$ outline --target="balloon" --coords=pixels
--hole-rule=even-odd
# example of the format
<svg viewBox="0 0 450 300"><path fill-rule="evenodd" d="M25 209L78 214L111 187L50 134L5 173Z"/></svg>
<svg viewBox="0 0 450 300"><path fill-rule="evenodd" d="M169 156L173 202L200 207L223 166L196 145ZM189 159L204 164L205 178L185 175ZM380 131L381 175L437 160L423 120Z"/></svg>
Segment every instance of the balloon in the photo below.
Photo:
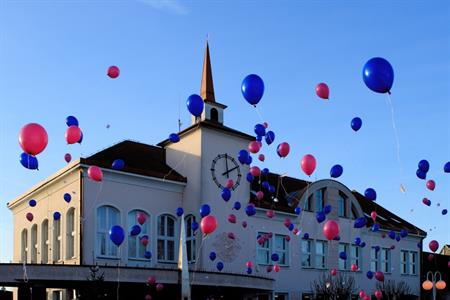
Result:
<svg viewBox="0 0 450 300"><path fill-rule="evenodd" d="M294 211L296 213L294 214L300 215L301 211L301 208L300 207L296 207Z"/></svg>
<svg viewBox="0 0 450 300"><path fill-rule="evenodd" d="M195 231L199 228L199 223L194 220L193 222L192 220L191 227L192 231L196 232Z"/></svg>
<svg viewBox="0 0 450 300"><path fill-rule="evenodd" d="M286 235L285 238L285 239L288 243L291 239L289 235Z"/></svg>
<svg viewBox="0 0 450 300"><path fill-rule="evenodd" d="M359 293L359 297L364 299L366 295L365 291L361 290Z"/></svg>
<svg viewBox="0 0 450 300"><path fill-rule="evenodd" d="M198 117L202 114L204 107L204 102L200 95L194 94L192 94L192 95L188 97L186 104L189 111L194 117Z"/></svg>
<svg viewBox="0 0 450 300"><path fill-rule="evenodd" d="M391 88L393 84L394 77L394 73L393 69L391 65L388 61L383 58L379 57L375 57L366 62L363 68L363 79L367 87L373 91L379 93L390 93Z"/></svg>
<svg viewBox="0 0 450 300"><path fill-rule="evenodd" d="M250 156L249 152L247 150L243 149L239 151L238 155L238 159L241 164L246 164L249 156Z"/></svg>
<svg viewBox="0 0 450 300"><path fill-rule="evenodd" d="M233 180L232 179L228 179L226 183L226 187L229 189L233 188L234 184Z"/></svg>
<svg viewBox="0 0 450 300"><path fill-rule="evenodd" d="M366 274L366 275L368 279L372 279L374 275L375 274L371 271L368 271Z"/></svg>
<svg viewBox="0 0 450 300"><path fill-rule="evenodd" d="M179 135L175 133L171 133L169 136L169 141L173 143L176 143L180 141L180 139Z"/></svg>
<svg viewBox="0 0 450 300"><path fill-rule="evenodd" d="M241 224L243 228L246 228L247 226L247 222L246 221L242 221L242 223Z"/></svg>
<svg viewBox="0 0 450 300"><path fill-rule="evenodd" d="M81 144L83 140L83 132L81 132L81 136L78 142L77 143Z"/></svg>
<svg viewBox="0 0 450 300"><path fill-rule="evenodd" d="M109 235L110 239L116 246L120 246L124 240L125 236L125 235L124 231L122 227L118 225L113 225L109 231Z"/></svg>
<svg viewBox="0 0 450 300"><path fill-rule="evenodd" d="M256 136L256 141L261 142L263 137L264 136Z"/></svg>
<svg viewBox="0 0 450 300"><path fill-rule="evenodd" d="M362 125L362 121L361 118L357 117L356 117L352 119L351 124L351 128L356 132L360 129Z"/></svg>
<svg viewBox="0 0 450 300"><path fill-rule="evenodd" d="M246 273L250 275L251 273L252 275L252 268L247 268L246 271Z"/></svg>
<svg viewBox="0 0 450 300"><path fill-rule="evenodd" d="M273 131L268 131L265 136L265 140L268 146L269 145L273 143L275 139L275 135Z"/></svg>
<svg viewBox="0 0 450 300"><path fill-rule="evenodd" d="M421 171L423 170L418 169L416 172L416 176L420 179L421 179L425 180L426 178L426 174L427 176L426 172Z"/></svg>
<svg viewBox="0 0 450 300"><path fill-rule="evenodd" d="M37 203L36 200L32 199L29 201L29 206L31 207L35 207Z"/></svg>
<svg viewBox="0 0 450 300"><path fill-rule="evenodd" d="M157 285L156 283L156 290L157 292L161 292L163 290L164 286L162 283L158 283Z"/></svg>
<svg viewBox="0 0 450 300"><path fill-rule="evenodd" d="M264 168L261 170L261 174L264 175L268 175L269 171L269 169L268 168Z"/></svg>
<svg viewBox="0 0 450 300"><path fill-rule="evenodd" d="M408 235L408 231L404 229L401 229L400 234L401 237L404 238Z"/></svg>
<svg viewBox="0 0 450 300"><path fill-rule="evenodd" d="M270 185L268 181L263 181L261 184L263 188L268 190L270 187Z"/></svg>
<svg viewBox="0 0 450 300"><path fill-rule="evenodd" d="M323 211L327 216L332 210L332 206L328 204L324 206Z"/></svg>
<svg viewBox="0 0 450 300"><path fill-rule="evenodd" d="M374 223L376 220L377 216L377 212L376 211L372 211L371 213L371 217Z"/></svg>
<svg viewBox="0 0 450 300"><path fill-rule="evenodd" d="M343 260L346 260L347 259L347 255L346 252L343 251L339 253L339 258Z"/></svg>
<svg viewBox="0 0 450 300"><path fill-rule="evenodd" d="M222 191L221 195L224 201L226 201L226 202L230 200L231 196L231 190L225 187L225 188L222 189Z"/></svg>
<svg viewBox="0 0 450 300"><path fill-rule="evenodd" d="M430 166L428 161L426 160L422 160L420 161L419 161L418 165L418 169L424 172L425 173L427 173L429 170Z"/></svg>
<svg viewBox="0 0 450 300"><path fill-rule="evenodd" d="M351 267L351 271L354 272L358 271L358 266L356 264L352 264Z"/></svg>
<svg viewBox="0 0 450 300"><path fill-rule="evenodd" d="M368 200L375 201L377 196L376 193L376 192L373 188L370 188L366 189L364 194L366 199Z"/></svg>
<svg viewBox="0 0 450 300"><path fill-rule="evenodd" d="M252 157L249 155L247 158L246 164L249 165L251 165L252 161Z"/></svg>
<svg viewBox="0 0 450 300"><path fill-rule="evenodd" d="M211 233L214 232L217 227L217 221L215 217L211 215L209 215L207 216L202 218L200 225L201 231L206 235Z"/></svg>
<svg viewBox="0 0 450 300"><path fill-rule="evenodd" d="M107 74L110 78L114 79L118 77L120 73L120 71L118 67L116 66L110 66L107 71Z"/></svg>
<svg viewBox="0 0 450 300"><path fill-rule="evenodd" d="M446 173L450 173L450 161L448 162L444 165L444 172Z"/></svg>
<svg viewBox="0 0 450 300"><path fill-rule="evenodd" d="M214 252L210 252L209 257L211 261L214 261L216 258L216 253Z"/></svg>
<svg viewBox="0 0 450 300"><path fill-rule="evenodd" d="M333 178L337 178L341 176L343 172L343 167L341 165L337 164L338 165L334 165L331 169L330 172L330 176Z"/></svg>
<svg viewBox="0 0 450 300"><path fill-rule="evenodd" d="M182 207L178 207L176 210L176 214L179 218L180 217L183 215L184 211Z"/></svg>
<svg viewBox="0 0 450 300"><path fill-rule="evenodd" d="M380 230L380 225L376 223L376 224L373 225L371 229L373 232L376 232Z"/></svg>
<svg viewBox="0 0 450 300"><path fill-rule="evenodd" d="M137 220L140 225L143 225L146 221L146 214L142 212L138 212L137 215Z"/></svg>
<svg viewBox="0 0 450 300"><path fill-rule="evenodd" d="M209 215L211 211L211 209L209 205L207 204L203 204L200 209L200 213L201 217L205 217Z"/></svg>
<svg viewBox="0 0 450 300"><path fill-rule="evenodd" d="M257 193L256 191L256 197L259 201L263 199L264 197L264 193L262 191L258 191Z"/></svg>
<svg viewBox="0 0 450 300"><path fill-rule="evenodd" d="M228 221L231 223L235 224L236 222L236 216L234 214L230 214L228 217Z"/></svg>
<svg viewBox="0 0 450 300"><path fill-rule="evenodd" d="M30 212L26 214L26 219L30 222L32 222L34 217L32 213L31 214Z"/></svg>
<svg viewBox="0 0 450 300"><path fill-rule="evenodd" d="M273 268L274 272L279 272L280 270L280 266L277 264L275 264Z"/></svg>
<svg viewBox="0 0 450 300"><path fill-rule="evenodd" d="M378 299L382 299L382 292L380 290L376 290L374 294L377 300Z"/></svg>
<svg viewBox="0 0 450 300"><path fill-rule="evenodd" d="M271 218L275 217L273 216L275 215L273 210L269 210L266 212L266 216L271 219Z"/></svg>
<svg viewBox="0 0 450 300"><path fill-rule="evenodd" d="M94 181L98 182L102 181L103 177L103 173L101 169L99 167L95 166L90 166L88 169L87 173L89 178Z"/></svg>
<svg viewBox="0 0 450 300"><path fill-rule="evenodd" d="M361 238L360 237L356 237L354 243L355 241L355 244L359 246L361 243Z"/></svg>
<svg viewBox="0 0 450 300"><path fill-rule="evenodd" d="M19 135L19 143L23 151L26 153L34 156L42 152L46 147L48 143L48 136L46 130L40 125L36 123L30 123L21 128Z"/></svg>
<svg viewBox="0 0 450 300"><path fill-rule="evenodd" d="M422 201L423 203L424 204L428 206L432 205L431 204L431 201L429 199L425 198L424 197Z"/></svg>
<svg viewBox="0 0 450 300"><path fill-rule="evenodd" d="M434 180L429 180L426 182L426 186L429 190L434 191L435 187L435 184Z"/></svg>
<svg viewBox="0 0 450 300"><path fill-rule="evenodd" d="M324 212L320 211L316 213L316 219L318 223L322 223L326 218L326 216Z"/></svg>
<svg viewBox="0 0 450 300"><path fill-rule="evenodd" d="M275 262L279 261L279 255L277 253L273 253L271 256L271 260Z"/></svg>
<svg viewBox="0 0 450 300"><path fill-rule="evenodd" d="M252 166L249 171L250 171L250 174L255 177L259 177L261 173L261 172L260 168L256 166Z"/></svg>
<svg viewBox="0 0 450 300"><path fill-rule="evenodd" d="M79 126L79 123L76 117L72 116L68 116L66 119L66 123L68 127L73 126Z"/></svg>
<svg viewBox="0 0 450 300"><path fill-rule="evenodd" d="M124 168L125 164L125 162L121 159L117 159L113 161L112 165L112 169L116 170L120 170Z"/></svg>
<svg viewBox="0 0 450 300"><path fill-rule="evenodd" d="M324 237L328 240L332 240L338 235L339 235L340 230L339 225L336 221L332 220L329 220L324 224L323 229L323 233Z"/></svg>
<svg viewBox="0 0 450 300"><path fill-rule="evenodd" d="M71 200L71 195L69 193L65 193L63 196L64 199L68 204Z"/></svg>
<svg viewBox="0 0 450 300"><path fill-rule="evenodd" d="M439 244L436 240L432 240L431 242L430 240L429 247L432 252L436 252L438 249L439 248Z"/></svg>
<svg viewBox="0 0 450 300"><path fill-rule="evenodd" d="M254 179L254 177L251 173L247 173L246 178L246 180L250 183L252 183Z"/></svg>
<svg viewBox="0 0 450 300"><path fill-rule="evenodd" d="M76 143L80 140L81 136L81 131L79 127L77 126L71 125L73 126L68 127L65 134L65 137L68 144L72 144Z"/></svg>
<svg viewBox="0 0 450 300"><path fill-rule="evenodd" d="M263 162L264 162L265 158L264 154L259 154L258 159Z"/></svg>
<svg viewBox="0 0 450 300"><path fill-rule="evenodd" d="M141 232L141 227L138 225L133 225L131 228L130 235L132 236L136 236L140 234Z"/></svg>
<svg viewBox="0 0 450 300"><path fill-rule="evenodd" d="M290 151L290 147L288 143L286 142L282 142L284 143L279 144L277 148L277 154L282 158L286 157L289 153Z"/></svg>
<svg viewBox="0 0 450 300"><path fill-rule="evenodd" d="M255 153L259 152L260 148L260 145L258 141L251 141L248 146L248 148L249 152L254 153Z"/></svg>
<svg viewBox="0 0 450 300"><path fill-rule="evenodd" d="M301 167L304 173L309 176L313 173L316 167L316 160L313 155L309 154L305 155L304 155L301 161Z"/></svg>
<svg viewBox="0 0 450 300"><path fill-rule="evenodd" d="M248 216L252 216L256 214L256 210L254 205L250 203L250 205L249 203L246 207L246 213Z"/></svg>
<svg viewBox="0 0 450 300"><path fill-rule="evenodd" d="M365 242L361 242L360 247L364 248L366 245L366 243Z"/></svg>
<svg viewBox="0 0 450 300"><path fill-rule="evenodd" d="M38 161L36 157L32 155L30 155L24 152L24 153L21 154L20 158L20 162L22 165L24 167L28 169L33 170L38 169Z"/></svg>
<svg viewBox="0 0 450 300"><path fill-rule="evenodd" d="M152 255L150 251L145 251L144 253L144 257L147 259L151 259Z"/></svg>
<svg viewBox="0 0 450 300"><path fill-rule="evenodd" d="M70 162L72 158L71 155L72 154L66 153L64 156L65 161L68 163Z"/></svg>
<svg viewBox="0 0 450 300"><path fill-rule="evenodd" d="M316 87L316 92L317 96L321 98L326 100L329 99L329 87L324 83L319 83Z"/></svg>
<svg viewBox="0 0 450 300"><path fill-rule="evenodd" d="M237 201L236 201L233 206L233 209L238 210L240 210L241 206L241 203Z"/></svg>
<svg viewBox="0 0 450 300"><path fill-rule="evenodd" d="M61 218L61 214L58 212L54 212L53 217L54 220L59 220Z"/></svg>
<svg viewBox="0 0 450 300"><path fill-rule="evenodd" d="M216 264L216 268L220 271L223 271L221 270L225 267L224 266L223 262L219 262Z"/></svg>
<svg viewBox="0 0 450 300"><path fill-rule="evenodd" d="M443 209L441 213L443 214L441 215L445 215L449 212L448 211L447 209Z"/></svg>
<svg viewBox="0 0 450 300"><path fill-rule="evenodd" d="M388 234L388 235L391 239L395 239L395 232L394 231L390 231Z"/></svg>
<svg viewBox="0 0 450 300"><path fill-rule="evenodd" d="M143 235L145 236L140 237L140 242L144 247L148 247L147 246L149 242L149 239L147 235Z"/></svg>
<svg viewBox="0 0 450 300"><path fill-rule="evenodd" d="M330 270L330 274L333 276L336 276L337 274L337 269L334 268Z"/></svg>
<svg viewBox="0 0 450 300"><path fill-rule="evenodd" d="M254 131L257 136L265 136L266 132L265 127L263 124L256 124L254 128Z"/></svg>
<svg viewBox="0 0 450 300"><path fill-rule="evenodd" d="M376 280L380 281L384 281L384 273L380 271L376 271L378 272L375 272L375 276Z"/></svg>
<svg viewBox="0 0 450 300"><path fill-rule="evenodd" d="M401 238L400 235L396 235L395 239L396 239L397 242L399 242Z"/></svg>
<svg viewBox="0 0 450 300"><path fill-rule="evenodd" d="M154 276L150 276L147 280L148 284L150 285L154 285L156 282L156 277Z"/></svg>
<svg viewBox="0 0 450 300"><path fill-rule="evenodd" d="M246 76L243 81L241 86L241 90L244 97L249 104L256 106L256 104L258 104L262 97L264 93L264 84L263 80L257 75L255 74L251 74L247 76Z"/></svg>
<svg viewBox="0 0 450 300"><path fill-rule="evenodd" d="M359 217L361 218L357 218L354 223L354 228L361 228L365 226L366 224L366 218L364 217Z"/></svg>
<svg viewBox="0 0 450 300"><path fill-rule="evenodd" d="M303 239L308 240L309 238L309 234L308 233L304 233L303 238Z"/></svg>

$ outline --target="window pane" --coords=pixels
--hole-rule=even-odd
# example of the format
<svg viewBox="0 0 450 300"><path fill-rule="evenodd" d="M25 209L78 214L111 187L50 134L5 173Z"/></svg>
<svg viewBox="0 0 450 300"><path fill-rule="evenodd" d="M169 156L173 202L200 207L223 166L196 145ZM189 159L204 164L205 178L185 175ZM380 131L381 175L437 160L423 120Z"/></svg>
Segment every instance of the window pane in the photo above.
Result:
<svg viewBox="0 0 450 300"><path fill-rule="evenodd" d="M269 251L264 249L258 249L257 252L257 262L260 264L268 264L269 262Z"/></svg>
<svg viewBox="0 0 450 300"><path fill-rule="evenodd" d="M157 248L158 260L164 260L165 258L165 245L164 240L158 240L157 244Z"/></svg>
<svg viewBox="0 0 450 300"><path fill-rule="evenodd" d="M160 236L164 236L165 234L165 222L166 216L160 216L158 219L158 233Z"/></svg>
<svg viewBox="0 0 450 300"><path fill-rule="evenodd" d="M106 230L106 208L104 207L99 207L97 211L97 226L98 230Z"/></svg>
<svg viewBox="0 0 450 300"><path fill-rule="evenodd" d="M302 254L301 259L302 267L311 267L311 241L307 240L302 240L301 242Z"/></svg>
<svg viewBox="0 0 450 300"><path fill-rule="evenodd" d="M138 237L129 235L128 240L128 256L134 258L135 258L137 253L136 252L136 248L137 238Z"/></svg>
<svg viewBox="0 0 450 300"><path fill-rule="evenodd" d="M323 189L321 189L316 191L316 208L315 206L316 211L321 211L323 208Z"/></svg>
<svg viewBox="0 0 450 300"><path fill-rule="evenodd" d="M174 241L167 241L167 246L168 250L167 252L168 258L166 258L170 261L173 261L174 259Z"/></svg>
<svg viewBox="0 0 450 300"><path fill-rule="evenodd" d="M167 217L167 236L174 237L174 219L170 217Z"/></svg>

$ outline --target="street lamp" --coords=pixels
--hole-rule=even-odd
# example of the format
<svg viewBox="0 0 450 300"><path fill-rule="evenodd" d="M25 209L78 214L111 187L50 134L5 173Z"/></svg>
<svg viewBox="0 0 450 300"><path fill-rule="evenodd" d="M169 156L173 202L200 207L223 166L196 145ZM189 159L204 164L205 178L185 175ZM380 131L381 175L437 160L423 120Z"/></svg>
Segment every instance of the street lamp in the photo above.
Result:
<svg viewBox="0 0 450 300"><path fill-rule="evenodd" d="M427 274L427 280L423 282L422 287L423 289L428 291L432 289L433 296L433 300L436 300L436 289L441 290L445 289L446 285L445 281L442 280L442 277L439 271L434 272L433 274L430 270ZM437 279L439 275L439 280L437 280Z"/></svg>

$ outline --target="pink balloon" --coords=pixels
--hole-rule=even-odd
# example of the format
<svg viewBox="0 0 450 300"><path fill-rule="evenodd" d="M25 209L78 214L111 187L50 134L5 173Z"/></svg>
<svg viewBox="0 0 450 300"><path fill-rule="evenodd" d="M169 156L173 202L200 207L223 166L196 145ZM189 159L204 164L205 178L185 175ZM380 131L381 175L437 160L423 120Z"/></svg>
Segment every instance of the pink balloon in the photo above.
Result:
<svg viewBox="0 0 450 300"><path fill-rule="evenodd" d="M246 221L242 221L242 223L241 223L243 228L246 228L247 226L247 222Z"/></svg>
<svg viewBox="0 0 450 300"><path fill-rule="evenodd" d="M263 125L265 128L269 128L267 127L269 126L267 122L264 122Z"/></svg>
<svg viewBox="0 0 450 300"><path fill-rule="evenodd" d="M448 266L450 269L450 261L448 261Z"/></svg>
<svg viewBox="0 0 450 300"><path fill-rule="evenodd" d="M376 298L377 299L381 299L382 297L382 292L380 290L376 290L374 294Z"/></svg>
<svg viewBox="0 0 450 300"><path fill-rule="evenodd" d="M430 240L429 247L432 252L436 252L438 249L439 248L439 244L436 240L432 240L431 242Z"/></svg>
<svg viewBox="0 0 450 300"><path fill-rule="evenodd" d="M433 262L434 256L433 254L429 254L427 258L429 262Z"/></svg>
<svg viewBox="0 0 450 300"><path fill-rule="evenodd" d="M148 238L142 238L140 241L143 246L146 247L147 246L149 242Z"/></svg>
<svg viewBox="0 0 450 300"><path fill-rule="evenodd" d="M266 212L266 216L269 218L273 218L274 216L274 211L273 210L269 210Z"/></svg>
<svg viewBox="0 0 450 300"><path fill-rule="evenodd" d="M358 271L358 266L356 264L352 264L351 267L351 271L354 272Z"/></svg>
<svg viewBox="0 0 450 300"><path fill-rule="evenodd" d="M316 160L314 156L310 154L304 155L301 161L301 167L304 173L309 176L313 173L316 167Z"/></svg>
<svg viewBox="0 0 450 300"><path fill-rule="evenodd" d="M156 277L154 276L150 276L147 281L149 283L147 284L154 285L156 282Z"/></svg>
<svg viewBox="0 0 450 300"><path fill-rule="evenodd" d="M76 143L80 140L81 136L81 131L79 127L74 125L71 125L73 126L68 127L65 134L65 137L68 144L72 144Z"/></svg>
<svg viewBox="0 0 450 300"><path fill-rule="evenodd" d="M329 220L324 224L323 229L323 234L327 240L332 240L338 235L339 235L340 230L339 225L336 221L332 220Z"/></svg>
<svg viewBox="0 0 450 300"><path fill-rule="evenodd" d="M260 152L259 151L261 147L261 146L260 142L256 141L253 141L249 143L248 148L249 152L254 153Z"/></svg>
<svg viewBox="0 0 450 300"><path fill-rule="evenodd" d="M235 224L236 222L236 216L234 214L230 214L228 217L228 221L231 223Z"/></svg>
<svg viewBox="0 0 450 300"><path fill-rule="evenodd" d="M230 189L233 187L234 183L232 179L228 179L226 183L226 187Z"/></svg>
<svg viewBox="0 0 450 300"><path fill-rule="evenodd" d="M264 193L262 191L258 191L257 193L256 191L256 197L258 200L262 200L264 197Z"/></svg>
<svg viewBox="0 0 450 300"><path fill-rule="evenodd" d="M64 156L65 161L68 163L70 162L72 158L70 154L68 153L67 152Z"/></svg>
<svg viewBox="0 0 450 300"><path fill-rule="evenodd" d="M371 212L371 217L373 221L374 222L375 222L377 217L377 213L374 211Z"/></svg>
<svg viewBox="0 0 450 300"><path fill-rule="evenodd" d="M46 131L40 124L34 123L30 123L21 128L19 135L19 143L23 151L28 154L36 155L42 152L46 147L48 143L48 136Z"/></svg>
<svg viewBox="0 0 450 300"><path fill-rule="evenodd" d="M365 298L366 294L364 290L361 290L359 293L359 297L361 298Z"/></svg>
<svg viewBox="0 0 450 300"><path fill-rule="evenodd" d="M26 214L26 218L28 221L32 222L34 217L33 214L29 212L29 213Z"/></svg>
<svg viewBox="0 0 450 300"><path fill-rule="evenodd" d="M264 162L265 158L264 154L259 154L258 159L263 162Z"/></svg>
<svg viewBox="0 0 450 300"><path fill-rule="evenodd" d="M107 74L109 77L114 79L118 77L120 73L120 69L116 66L110 66L108 69Z"/></svg>
<svg viewBox="0 0 450 300"><path fill-rule="evenodd" d="M294 228L292 231L293 234L296 235L300 232L299 231L297 228Z"/></svg>
<svg viewBox="0 0 450 300"><path fill-rule="evenodd" d="M158 283L156 286L156 290L157 292L161 292L162 291L164 287L162 283Z"/></svg>
<svg viewBox="0 0 450 300"><path fill-rule="evenodd" d="M292 238L288 235L287 236L286 234L285 239L288 243L291 239Z"/></svg>
<svg viewBox="0 0 450 300"><path fill-rule="evenodd" d="M260 168L256 166L252 166L249 171L250 171L251 174L255 177L259 177L261 173L261 172Z"/></svg>
<svg viewBox="0 0 450 300"><path fill-rule="evenodd" d="M434 180L429 180L426 182L426 186L429 190L434 191L435 187L435 184Z"/></svg>
<svg viewBox="0 0 450 300"><path fill-rule="evenodd" d="M284 143L280 143L277 148L277 154L282 158L286 157L289 153L290 151L290 147L288 143L286 142L282 142Z"/></svg>
<svg viewBox="0 0 450 300"><path fill-rule="evenodd" d="M270 265L269 264L266 268L266 270L269 274L273 269L274 268Z"/></svg>
<svg viewBox="0 0 450 300"><path fill-rule="evenodd" d="M140 225L143 225L146 221L146 215L144 213L140 212L138 213L137 214L137 220Z"/></svg>
<svg viewBox="0 0 450 300"><path fill-rule="evenodd" d="M378 272L375 272L375 276L376 280L380 281L384 281L384 273L380 271L376 271Z"/></svg>
<svg viewBox="0 0 450 300"><path fill-rule="evenodd" d="M337 269L333 268L334 269L331 269L330 273L333 277L334 276L337 274Z"/></svg>
<svg viewBox="0 0 450 300"><path fill-rule="evenodd" d="M246 261L246 267L248 268L252 268L253 266L253 262L252 261L248 261L247 263Z"/></svg>
<svg viewBox="0 0 450 300"><path fill-rule="evenodd" d="M217 221L215 217L211 215L209 215L202 218L200 225L201 231L206 235L211 233L214 232L217 227Z"/></svg>
<svg viewBox="0 0 450 300"><path fill-rule="evenodd" d="M279 272L280 270L280 266L277 264L276 263L273 267L273 269L275 272Z"/></svg>
<svg viewBox="0 0 450 300"><path fill-rule="evenodd" d="M102 181L103 177L103 173L101 169L97 166L90 166L87 173L89 178L92 180L99 182Z"/></svg>
<svg viewBox="0 0 450 300"><path fill-rule="evenodd" d="M324 83L319 83L316 87L316 92L317 96L323 99L329 99L329 87Z"/></svg>

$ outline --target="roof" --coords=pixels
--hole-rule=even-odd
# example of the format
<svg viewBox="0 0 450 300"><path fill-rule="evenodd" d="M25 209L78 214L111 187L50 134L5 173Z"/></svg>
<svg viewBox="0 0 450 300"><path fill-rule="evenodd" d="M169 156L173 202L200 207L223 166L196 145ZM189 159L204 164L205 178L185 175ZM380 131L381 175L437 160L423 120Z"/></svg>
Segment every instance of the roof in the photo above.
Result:
<svg viewBox="0 0 450 300"><path fill-rule="evenodd" d="M200 93L201 97L206 101L212 102L214 103L215 102L215 98L213 82L211 64L208 41L206 45L204 60L203 67L201 84Z"/></svg>
<svg viewBox="0 0 450 300"><path fill-rule="evenodd" d="M262 188L262 183L256 180L252 182L251 187L250 202L254 203L256 207L275 210L289 213L293 213L306 189L312 182L306 181L291 177L283 176L274 173L270 173L261 180L268 181L270 185L274 186L276 189L274 196L271 195ZM426 232L406 221L373 201L369 201L362 195L356 191L351 191L360 205L367 220L367 227L371 227L373 224L373 220L369 217L372 211L376 211L379 217L376 222L380 224L381 229L399 231L403 229L407 230L410 234L414 234L426 236ZM256 198L256 191L264 191L264 197L260 202ZM274 202L274 198L278 199L278 202Z"/></svg>
<svg viewBox="0 0 450 300"><path fill-rule="evenodd" d="M96 165L102 168L111 169L113 161L117 159L122 159L125 163L125 167L120 171L124 172L176 181L181 182L187 182L187 179L178 173L166 164L166 156L165 149L160 147L150 145L128 140L121 142L85 158L81 158L81 163L89 165Z"/></svg>

